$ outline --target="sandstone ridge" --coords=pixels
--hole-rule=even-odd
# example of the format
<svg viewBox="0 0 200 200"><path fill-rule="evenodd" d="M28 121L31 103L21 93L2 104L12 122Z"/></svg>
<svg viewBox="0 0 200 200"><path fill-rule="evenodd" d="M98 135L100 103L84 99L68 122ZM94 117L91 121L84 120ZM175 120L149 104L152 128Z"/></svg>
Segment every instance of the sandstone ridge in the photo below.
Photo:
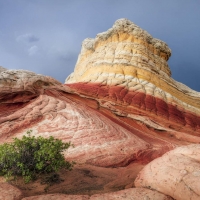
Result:
<svg viewBox="0 0 200 200"><path fill-rule="evenodd" d="M77 62L74 74L66 81L69 82L84 81L89 80L89 74L93 74L93 80L95 80L95 75L100 75L100 73L112 72L115 73L123 71L123 75L131 76L134 75L138 67L148 70L152 70L160 74L165 75L171 75L171 72L168 66L167 61L171 55L171 51L167 45L167 44L160 40L153 38L152 36L130 21L126 19L118 19L114 24L112 28L105 32L98 34L95 39L88 38L83 41L82 45L82 49Z"/></svg>
<svg viewBox="0 0 200 200"><path fill-rule="evenodd" d="M1 66L0 67L0 72L6 71L7 69Z"/></svg>
<svg viewBox="0 0 200 200"><path fill-rule="evenodd" d="M116 21L112 28L105 32L97 35L95 39L84 41L74 72L66 81L66 85L70 87L74 92L83 96L97 100L101 106L112 111L113 113L139 121L152 128L162 130L178 140L196 143L200 142L199 138L200 126L200 93L192 90L186 86L173 80L170 76L170 70L167 64L167 60L171 52L167 45L159 40L155 39L133 23L126 19L121 19ZM156 50L158 46L161 52L151 51L153 44ZM167 54L167 59L162 54L163 52Z"/></svg>

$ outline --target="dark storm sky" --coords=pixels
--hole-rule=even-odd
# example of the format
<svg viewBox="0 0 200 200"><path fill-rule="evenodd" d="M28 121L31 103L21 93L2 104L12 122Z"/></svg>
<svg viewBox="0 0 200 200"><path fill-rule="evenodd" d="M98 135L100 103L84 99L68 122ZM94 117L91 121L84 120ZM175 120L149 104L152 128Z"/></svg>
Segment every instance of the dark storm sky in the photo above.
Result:
<svg viewBox="0 0 200 200"><path fill-rule="evenodd" d="M169 65L171 69L173 78L187 85L193 89L200 91L200 0L96 0L0 0L0 65L9 69L25 69L33 71L40 74L49 75L63 82L68 75L73 71L81 46L82 41L88 37L95 37L97 33L103 32L110 28L117 19L122 18L127 18L142 28L146 30L153 36L166 42L172 50L172 55L169 61Z"/></svg>

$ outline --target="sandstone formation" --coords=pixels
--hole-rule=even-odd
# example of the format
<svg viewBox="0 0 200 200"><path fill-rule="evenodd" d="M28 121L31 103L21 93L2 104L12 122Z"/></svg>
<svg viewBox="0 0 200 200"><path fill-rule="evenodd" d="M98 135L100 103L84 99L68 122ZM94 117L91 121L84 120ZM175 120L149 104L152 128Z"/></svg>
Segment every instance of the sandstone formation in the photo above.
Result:
<svg viewBox="0 0 200 200"><path fill-rule="evenodd" d="M148 190L150 189L138 188L129 188L131 189L126 189L121 191L109 193L94 195L89 198L91 200L118 200L116 199L125 200L125 199L132 200L139 200L143 199L146 200L146 199L151 200L172 200L172 198L163 194L160 193L156 191Z"/></svg>
<svg viewBox="0 0 200 200"><path fill-rule="evenodd" d="M187 199L199 199L198 177L199 163L198 157L200 137L200 93L192 90L186 86L171 79L171 72L167 62L172 52L165 43L153 37L127 19L121 19L116 21L112 28L105 32L97 35L96 39L87 39L83 42L81 51L74 71L66 80L65 85L50 77L23 70L0 70L0 143L11 142L13 137L22 137L28 130L32 130L32 135L46 137L53 136L66 142L71 141L75 146L65 152L66 159L76 161L77 165L71 173L64 171L60 173L65 180L58 185L54 185L49 188L49 193L55 193L42 196L45 192L39 188L37 183L25 187L19 184L19 189L23 190L24 199L106 199L178 199L182 200L182 196Z"/></svg>
<svg viewBox="0 0 200 200"><path fill-rule="evenodd" d="M1 66L0 67L0 72L6 71L7 69Z"/></svg>
<svg viewBox="0 0 200 200"><path fill-rule="evenodd" d="M158 136L175 143L187 144L187 142L192 143L200 143L199 135L200 131L200 93L194 91L182 84L177 82L170 77L171 73L169 68L167 62L172 52L165 43L157 39L152 38L148 33L137 26L130 21L125 19L121 19L116 21L112 28L105 32L97 35L96 39L87 39L83 42L81 52L74 71L66 80L66 84L77 93L88 98L89 97L98 101L101 107L105 107L118 115L144 123L148 127L155 130L154 133L160 131Z"/></svg>
<svg viewBox="0 0 200 200"><path fill-rule="evenodd" d="M0 200L21 200L23 196L23 193L17 188L7 183L0 183Z"/></svg>
<svg viewBox="0 0 200 200"><path fill-rule="evenodd" d="M185 146L180 147L165 154L161 157L156 159L150 163L146 166L144 168L139 174L135 182L136 187L145 187L156 190L172 197L175 199L188 200L188 199L192 200L196 200L200 199L200 187L199 183L200 171L200 145L194 144L193 145Z"/></svg>
<svg viewBox="0 0 200 200"><path fill-rule="evenodd" d="M148 143L136 136L126 129L114 122L95 110L87 106L88 100L85 104L75 97L69 95L70 90L59 82L51 78L25 71L12 71L8 70L0 74L0 89L1 111L0 116L1 142L10 141L15 136L19 137L26 133L27 130L31 129L36 136L42 135L42 136L46 137L51 135L64 141L71 141L75 146L75 148L71 148L67 154L67 158L82 163L88 163L100 166L122 166L127 164L136 159L142 159L140 153L141 152L148 152L151 147Z"/></svg>
<svg viewBox="0 0 200 200"><path fill-rule="evenodd" d="M89 200L89 196L87 195L73 195L57 194L49 194L45 195L35 196L23 198L22 200Z"/></svg>
<svg viewBox="0 0 200 200"><path fill-rule="evenodd" d="M127 189L116 192L110 193L101 194L89 196L87 195L72 195L56 194L52 194L46 195L34 196L21 199L23 200L115 200L119 199L121 200L125 199L132 200L139 200L143 199L152 200L172 200L172 198L158 192L147 189L141 188L129 188L131 189Z"/></svg>

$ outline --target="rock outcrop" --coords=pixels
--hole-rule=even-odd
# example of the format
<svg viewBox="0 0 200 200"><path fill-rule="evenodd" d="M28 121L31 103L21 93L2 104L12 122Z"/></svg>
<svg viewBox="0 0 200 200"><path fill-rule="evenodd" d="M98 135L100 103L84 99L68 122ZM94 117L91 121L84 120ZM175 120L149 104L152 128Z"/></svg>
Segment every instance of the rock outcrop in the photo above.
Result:
<svg viewBox="0 0 200 200"><path fill-rule="evenodd" d="M156 191L148 190L150 189L138 188L129 188L131 189L126 189L121 191L110 193L100 194L91 196L90 199L91 200L115 200L119 199L123 200L127 199L132 200L139 200L143 199L154 200L172 200L172 198L166 195L160 193Z"/></svg>
<svg viewBox="0 0 200 200"><path fill-rule="evenodd" d="M192 90L186 86L177 82L170 77L171 73L169 68L167 62L172 52L165 43L157 39L155 39L150 35L128 20L121 19L116 21L112 28L105 32L97 35L96 39L86 39L82 45L82 49L73 74L66 79L66 83L74 92L99 101L100 106L107 108L118 115L144 123L148 127L155 130L154 133L159 132L158 137L165 137L165 141L169 139L172 143L179 143L183 144L190 143L200 143L199 135L200 131L200 93Z"/></svg>
<svg viewBox="0 0 200 200"><path fill-rule="evenodd" d="M199 183L200 171L200 145L194 144L193 145L185 146L180 147L165 154L161 157L154 160L146 166L144 168L139 174L135 182L136 187L144 187L159 191L160 192L170 196L176 199L186 200L190 199L192 200L196 200L200 199L200 187Z"/></svg>
<svg viewBox="0 0 200 200"><path fill-rule="evenodd" d="M0 89L1 111L0 116L1 142L10 141L14 136L19 137L26 133L27 130L32 129L34 135L39 136L53 136L67 142L70 141L76 146L67 152L67 158L74 160L80 163L87 163L99 166L122 166L127 164L136 159L140 160L142 157L141 152L149 152L150 146L149 144L135 135L130 131L114 122L93 108L91 108L85 104L93 102L88 101L78 100L77 97L69 94L70 90L59 82L49 77L39 75L26 71L12 71L8 70L0 74ZM94 102L92 106L97 108L97 103ZM139 133L135 128L135 132Z"/></svg>
<svg viewBox="0 0 200 200"><path fill-rule="evenodd" d="M129 188L131 189L127 189L120 191L111 193L99 194L90 196L86 195L74 195L54 194L44 195L29 197L21 199L24 200L118 200L116 199L125 200L139 200L143 199L152 200L173 200L172 198L166 195L160 193L156 191L148 190L150 189L138 188Z"/></svg>
<svg viewBox="0 0 200 200"><path fill-rule="evenodd" d="M116 21L112 28L105 32L97 35L96 39L85 39L74 72L66 80L65 85L50 77L23 70L0 70L0 143L11 142L13 137L22 137L30 128L33 135L46 137L53 136L66 142L70 141L76 146L65 152L66 159L78 162L71 176L66 175L72 183L65 181L58 186L49 187L49 193L56 193L40 196L44 193L39 190L34 193L35 186L29 191L18 185L23 192L24 199L115 199L163 199L180 199L186 193L185 198L199 199L198 177L199 163L198 156L200 137L200 93L192 90L186 86L171 79L171 72L167 62L172 52L165 43L153 37L127 19L121 19ZM179 188L175 192L175 187Z"/></svg>
<svg viewBox="0 0 200 200"><path fill-rule="evenodd" d="M23 195L22 191L15 187L7 183L0 183L0 199L3 200L21 200L23 196Z"/></svg>
<svg viewBox="0 0 200 200"><path fill-rule="evenodd" d="M0 67L0 73L7 70L7 69L1 66Z"/></svg>

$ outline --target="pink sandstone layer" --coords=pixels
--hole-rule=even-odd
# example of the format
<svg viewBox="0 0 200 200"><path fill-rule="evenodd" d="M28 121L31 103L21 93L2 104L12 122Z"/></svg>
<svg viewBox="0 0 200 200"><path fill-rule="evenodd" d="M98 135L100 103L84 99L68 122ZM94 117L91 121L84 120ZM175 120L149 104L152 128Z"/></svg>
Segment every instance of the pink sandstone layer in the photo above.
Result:
<svg viewBox="0 0 200 200"><path fill-rule="evenodd" d="M138 188L129 188L131 189L127 189L116 192L101 194L94 195L90 196L86 195L75 195L55 194L50 194L46 195L34 196L21 199L23 200L118 200L116 199L125 200L139 200L143 199L154 200L173 200L172 198L166 195L160 193L156 191L148 190L150 189Z"/></svg>
<svg viewBox="0 0 200 200"><path fill-rule="evenodd" d="M74 92L87 97L97 100L101 106L111 110L112 112L127 118L132 118L136 120L141 121L149 127L157 131L161 131L160 136L166 136L171 139L172 144L174 137L178 144L179 143L185 144L183 142L196 143L200 143L199 133L200 135L200 116L187 110L179 105L174 104L174 102L167 102L157 97L140 92L131 90L131 91L126 88L118 86L113 86L103 85L96 83L75 83L66 85L75 91Z"/></svg>
<svg viewBox="0 0 200 200"><path fill-rule="evenodd" d="M136 179L135 182L136 187L142 187L149 188L170 196L177 200L196 200L200 199L200 187L199 183L200 171L200 144L193 144L191 145L179 147L165 154L161 157L154 160L143 168Z"/></svg>

